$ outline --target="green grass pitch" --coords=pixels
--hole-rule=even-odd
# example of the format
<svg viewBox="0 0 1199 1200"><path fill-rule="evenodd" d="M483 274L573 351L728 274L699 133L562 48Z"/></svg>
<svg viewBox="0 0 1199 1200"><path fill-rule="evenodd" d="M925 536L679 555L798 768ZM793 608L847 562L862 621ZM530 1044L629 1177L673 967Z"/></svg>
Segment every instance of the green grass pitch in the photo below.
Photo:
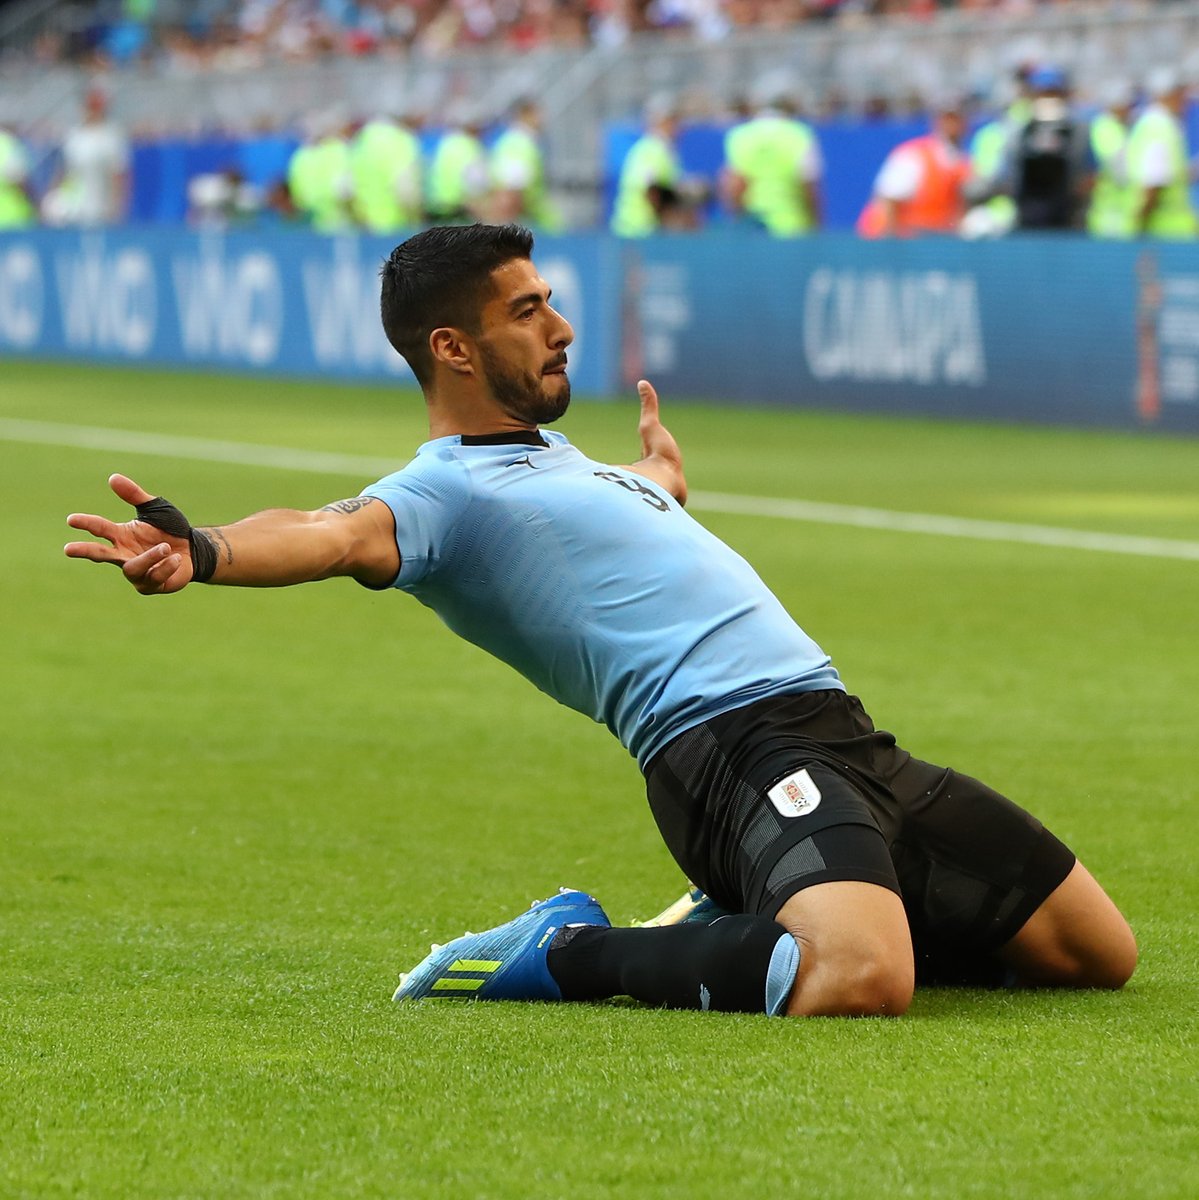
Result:
<svg viewBox="0 0 1199 1200"><path fill-rule="evenodd" d="M595 891L620 923L659 909L682 885L651 824L635 766L611 738L448 633L413 600L340 581L277 592L196 589L170 599L137 597L112 570L63 558L69 510L118 512L104 479L120 469L210 524L270 506L314 507L357 492L369 478L2 440L3 772L0 782L0 1197L914 1197L1192 1197L1199 1193L1199 1024L1197 1014L1199 563L696 512L751 560L883 724L915 752L980 775L1031 808L1075 848L1127 914L1141 940L1141 968L1123 994L922 991L904 1020L786 1020L653 1011L632 1006L391 1005L395 976L443 937L502 920L563 883ZM683 446L693 489L781 496L1189 540L1199 540L1199 440L687 406L664 396L664 416ZM0 361L0 416L395 458L401 465L424 436L420 398L397 391L15 363ZM592 456L622 462L637 456L633 402L576 405L561 427Z"/></svg>

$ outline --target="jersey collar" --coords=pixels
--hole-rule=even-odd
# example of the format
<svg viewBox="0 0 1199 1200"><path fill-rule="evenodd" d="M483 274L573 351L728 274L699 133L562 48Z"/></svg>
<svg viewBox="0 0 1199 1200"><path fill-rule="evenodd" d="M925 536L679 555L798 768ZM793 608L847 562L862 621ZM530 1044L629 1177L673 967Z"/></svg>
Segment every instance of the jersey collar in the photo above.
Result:
<svg viewBox="0 0 1199 1200"><path fill-rule="evenodd" d="M538 430L516 430L477 435L460 435L460 441L462 445L498 445L521 444L544 447L549 445Z"/></svg>

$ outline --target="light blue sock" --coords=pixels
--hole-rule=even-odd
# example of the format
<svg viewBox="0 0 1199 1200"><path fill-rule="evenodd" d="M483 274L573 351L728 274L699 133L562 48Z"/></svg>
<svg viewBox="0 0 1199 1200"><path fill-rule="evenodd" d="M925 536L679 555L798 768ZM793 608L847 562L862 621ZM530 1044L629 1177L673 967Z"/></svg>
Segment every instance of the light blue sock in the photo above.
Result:
<svg viewBox="0 0 1199 1200"><path fill-rule="evenodd" d="M800 952L797 940L788 932L780 938L773 951L768 968L765 992L765 1011L769 1017L783 1014L799 969Z"/></svg>

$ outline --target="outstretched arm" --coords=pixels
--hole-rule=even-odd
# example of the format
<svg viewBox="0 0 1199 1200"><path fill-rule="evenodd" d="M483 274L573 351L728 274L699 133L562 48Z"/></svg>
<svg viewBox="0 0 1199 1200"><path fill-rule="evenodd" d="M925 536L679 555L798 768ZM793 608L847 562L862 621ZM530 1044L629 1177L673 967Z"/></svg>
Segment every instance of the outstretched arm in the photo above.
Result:
<svg viewBox="0 0 1199 1200"><path fill-rule="evenodd" d="M687 490L681 452L675 439L662 424L659 417L659 404L656 391L648 381L642 380L637 384L641 405L639 430L642 446L642 458L627 468L659 484L682 505L686 504Z"/></svg>
<svg viewBox="0 0 1199 1200"><path fill-rule="evenodd" d="M111 543L71 542L65 548L66 556L119 566L130 583L142 594L173 594L194 581L240 586L282 586L337 576L349 576L372 585L386 585L397 575L400 563L392 514L387 505L368 496L339 501L314 512L280 509L268 510L223 527L193 528L180 511L122 475L113 475L108 483L118 497L136 509L136 519L120 524L95 514L71 514L68 525Z"/></svg>

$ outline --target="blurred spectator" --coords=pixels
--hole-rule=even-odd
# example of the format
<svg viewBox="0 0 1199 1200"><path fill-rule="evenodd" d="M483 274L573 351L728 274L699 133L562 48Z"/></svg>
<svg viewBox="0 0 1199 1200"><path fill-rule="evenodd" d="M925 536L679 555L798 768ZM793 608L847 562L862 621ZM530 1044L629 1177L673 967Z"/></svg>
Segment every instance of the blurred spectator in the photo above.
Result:
<svg viewBox="0 0 1199 1200"><path fill-rule="evenodd" d="M200 228L221 229L255 222L263 206L262 191L246 180L238 167L227 167L221 171L202 174L193 177L188 184L188 222Z"/></svg>
<svg viewBox="0 0 1199 1200"><path fill-rule="evenodd" d="M1129 139L1128 158L1130 180L1137 189L1136 233L1158 238L1187 239L1196 236L1196 217L1189 195L1191 171L1183 120L1187 99L1187 89L1181 77L1172 69L1163 67L1154 71L1146 84L1151 102L1135 123Z"/></svg>
<svg viewBox="0 0 1199 1200"><path fill-rule="evenodd" d="M280 225L296 225L302 221L302 216L295 207L287 180L280 178L271 183L266 189L259 217L260 223Z"/></svg>
<svg viewBox="0 0 1199 1200"><path fill-rule="evenodd" d="M350 167L353 183L353 212L359 224L372 233L391 233L418 225L423 217L421 147L415 128L415 119L406 115L402 118L386 116L377 117L365 123L355 136L350 146Z"/></svg>
<svg viewBox="0 0 1199 1200"><path fill-rule="evenodd" d="M788 80L778 78L763 82L758 95L759 102L753 117L727 131L724 144L725 166L721 181L726 204L733 212L742 213L775 236L788 237L809 233L821 225L822 211L820 183L824 168L819 144L812 129L798 118L797 107Z"/></svg>
<svg viewBox="0 0 1199 1200"><path fill-rule="evenodd" d="M1135 93L1131 83L1114 79L1105 86L1103 97L1104 107L1091 121L1089 131L1092 155L1096 163L1095 179L1087 215L1087 227L1092 236L1106 238L1131 238L1137 231L1138 192L1129 177L1127 153L1131 130Z"/></svg>
<svg viewBox="0 0 1199 1200"><path fill-rule="evenodd" d="M662 96L651 101L646 109L646 131L634 143L622 163L611 225L612 232L623 237L641 237L650 235L663 226L676 226L683 218L683 172L676 146L678 118L673 99Z"/></svg>
<svg viewBox="0 0 1199 1200"><path fill-rule="evenodd" d="M1017 228L1023 230L1068 229L1081 227L1095 169L1086 124L1074 113L1070 101L1070 87L1065 72L1052 64L1035 67L1028 79L1033 95L1028 118L1014 141L1011 168L1011 188L1017 215Z"/></svg>
<svg viewBox="0 0 1199 1200"><path fill-rule="evenodd" d="M933 132L902 143L890 152L877 176L872 197L859 218L857 229L862 236L873 238L892 236L907 237L925 234L956 234L965 212L966 186L970 176L970 162L963 149L966 126L964 98L957 95L944 95L934 105Z"/></svg>
<svg viewBox="0 0 1199 1200"><path fill-rule="evenodd" d="M310 119L307 139L293 154L288 166L288 184L295 209L319 232L334 233L348 229L353 225L350 208L353 192L347 122L344 116L336 112L328 112Z"/></svg>
<svg viewBox="0 0 1199 1200"><path fill-rule="evenodd" d="M517 222L547 231L560 229L562 223L548 196L544 158L540 143L543 118L540 107L532 99L523 99L516 104L509 124L491 148L490 169L494 189L491 217L500 222Z"/></svg>
<svg viewBox="0 0 1199 1200"><path fill-rule="evenodd" d="M995 87L992 99L996 114L977 129L969 144L971 175L967 195L970 206L963 231L967 236L995 236L1009 232L1016 225L1016 206L1009 192L1010 181L1008 176L1013 147L1029 115L1031 100L1027 88L1027 71L1021 70L1002 80Z"/></svg>
<svg viewBox="0 0 1199 1200"><path fill-rule="evenodd" d="M36 212L29 189L28 181L31 165L28 153L22 143L11 130L0 124L0 230L9 230L34 224Z"/></svg>
<svg viewBox="0 0 1199 1200"><path fill-rule="evenodd" d="M469 101L460 100L450 109L450 126L438 140L429 165L427 186L429 219L442 223L456 223L476 220L484 214L490 188L487 153L481 138L483 119L477 107Z"/></svg>
<svg viewBox="0 0 1199 1200"><path fill-rule="evenodd" d="M102 90L93 87L85 96L83 122L68 132L62 146L62 165L60 175L43 199L43 215L48 224L93 227L123 222L128 210L130 149L123 129L108 118L108 97Z"/></svg>

